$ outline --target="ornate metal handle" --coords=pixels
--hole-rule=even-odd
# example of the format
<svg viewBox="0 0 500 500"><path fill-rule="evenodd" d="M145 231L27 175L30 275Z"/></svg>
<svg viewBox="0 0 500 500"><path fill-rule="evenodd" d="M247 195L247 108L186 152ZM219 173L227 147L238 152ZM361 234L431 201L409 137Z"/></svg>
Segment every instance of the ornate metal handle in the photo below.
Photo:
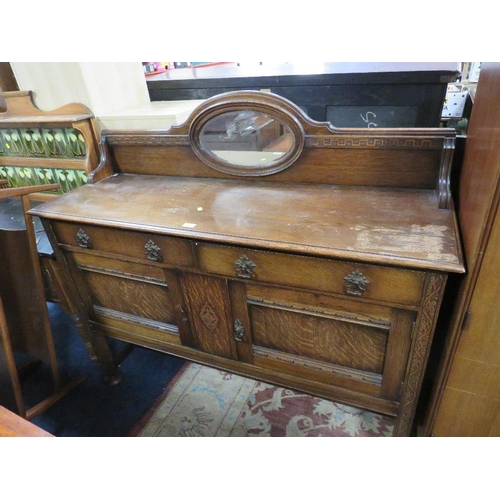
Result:
<svg viewBox="0 0 500 500"><path fill-rule="evenodd" d="M162 257L160 253L161 251L160 247L155 244L150 238L145 245L145 254L148 259L154 261L160 262L162 261Z"/></svg>
<svg viewBox="0 0 500 500"><path fill-rule="evenodd" d="M249 279L253 273L253 269L257 266L245 255L243 255L235 262L236 266L236 272L239 277Z"/></svg>
<svg viewBox="0 0 500 500"><path fill-rule="evenodd" d="M90 241L90 237L84 230L80 228L76 234L77 240L80 247L89 249L93 247Z"/></svg>
<svg viewBox="0 0 500 500"><path fill-rule="evenodd" d="M350 274L344 277L346 284L344 288L346 293L350 295L357 296L362 296L366 290L366 286L370 284L370 281L366 279L362 272L357 269Z"/></svg>
<svg viewBox="0 0 500 500"><path fill-rule="evenodd" d="M245 329L242 323L238 318L234 322L234 337L236 341L241 342L243 339L245 333Z"/></svg>

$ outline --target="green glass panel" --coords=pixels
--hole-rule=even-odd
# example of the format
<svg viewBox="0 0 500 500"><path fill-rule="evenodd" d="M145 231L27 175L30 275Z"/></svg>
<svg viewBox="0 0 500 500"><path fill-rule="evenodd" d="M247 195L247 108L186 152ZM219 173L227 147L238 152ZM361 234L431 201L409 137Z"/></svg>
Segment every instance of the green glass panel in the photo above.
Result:
<svg viewBox="0 0 500 500"><path fill-rule="evenodd" d="M66 138L68 146L68 148L71 152L73 156L83 158L86 154L86 147L85 140L82 134L78 130L74 129L65 129Z"/></svg>
<svg viewBox="0 0 500 500"><path fill-rule="evenodd" d="M2 129L0 132L0 139L2 143L2 148L6 156L27 156L27 152L19 130L15 129Z"/></svg>
<svg viewBox="0 0 500 500"><path fill-rule="evenodd" d="M50 157L68 157L68 150L66 142L64 133L62 129L42 129L42 134L46 147L46 155Z"/></svg>
<svg viewBox="0 0 500 500"><path fill-rule="evenodd" d="M35 156L42 157L46 156L46 147L43 138L42 133L40 129L21 129L20 134L24 142L26 152L28 156Z"/></svg>
<svg viewBox="0 0 500 500"><path fill-rule="evenodd" d="M20 129L0 129L0 155L6 156L25 157L81 158L85 158L86 154L86 146L84 137L79 131L73 128L24 128Z"/></svg>
<svg viewBox="0 0 500 500"><path fill-rule="evenodd" d="M31 168L4 166L0 166L0 179L6 179L8 182L7 187L21 187L33 185L48 184L56 183L60 184L59 193L63 193L68 192L78 187L86 184L87 180L87 176L84 171L63 169L39 168Z"/></svg>

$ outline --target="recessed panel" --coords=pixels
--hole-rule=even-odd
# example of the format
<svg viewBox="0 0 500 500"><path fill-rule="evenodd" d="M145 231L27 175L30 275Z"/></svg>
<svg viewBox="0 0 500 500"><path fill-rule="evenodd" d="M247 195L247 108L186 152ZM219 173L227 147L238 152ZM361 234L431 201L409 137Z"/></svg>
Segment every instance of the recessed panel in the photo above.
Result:
<svg viewBox="0 0 500 500"><path fill-rule="evenodd" d="M134 316L145 318L162 323L175 324L175 316L168 289L166 285L158 285L101 273L87 271L84 275L94 305Z"/></svg>
<svg viewBox="0 0 500 500"><path fill-rule="evenodd" d="M288 354L341 366L378 374L382 374L384 364L388 335L387 329L333 319L327 317L294 312L287 310L251 305L252 336L254 345L282 352Z"/></svg>

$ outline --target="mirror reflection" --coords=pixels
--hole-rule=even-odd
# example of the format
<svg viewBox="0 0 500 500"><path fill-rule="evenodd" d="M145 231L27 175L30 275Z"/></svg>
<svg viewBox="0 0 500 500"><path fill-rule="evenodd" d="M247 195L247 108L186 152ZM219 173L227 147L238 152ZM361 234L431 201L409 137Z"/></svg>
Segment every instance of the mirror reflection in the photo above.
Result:
<svg viewBox="0 0 500 500"><path fill-rule="evenodd" d="M260 112L248 110L249 111L234 111L223 113L211 119L203 126L200 136L201 146L210 154L226 162L236 166L249 168L271 166L291 151L294 145L294 137L289 127L276 118Z"/></svg>

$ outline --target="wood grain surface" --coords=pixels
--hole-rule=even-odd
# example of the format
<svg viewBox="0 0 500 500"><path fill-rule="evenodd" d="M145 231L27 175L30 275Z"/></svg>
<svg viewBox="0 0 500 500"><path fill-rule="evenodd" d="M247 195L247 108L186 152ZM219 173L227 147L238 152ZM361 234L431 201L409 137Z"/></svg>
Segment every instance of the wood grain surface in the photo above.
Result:
<svg viewBox="0 0 500 500"><path fill-rule="evenodd" d="M457 240L454 211L446 209L438 209L435 191L400 190L291 184L277 185L261 182L254 182L168 177L119 175L92 185L88 185L42 205L32 212L47 218L145 231L289 251L415 267L460 272L464 270Z"/></svg>

